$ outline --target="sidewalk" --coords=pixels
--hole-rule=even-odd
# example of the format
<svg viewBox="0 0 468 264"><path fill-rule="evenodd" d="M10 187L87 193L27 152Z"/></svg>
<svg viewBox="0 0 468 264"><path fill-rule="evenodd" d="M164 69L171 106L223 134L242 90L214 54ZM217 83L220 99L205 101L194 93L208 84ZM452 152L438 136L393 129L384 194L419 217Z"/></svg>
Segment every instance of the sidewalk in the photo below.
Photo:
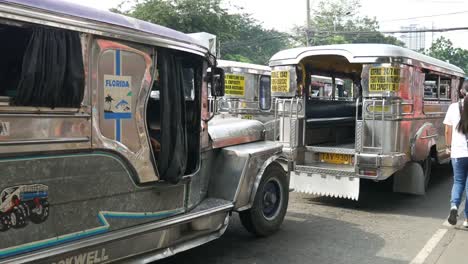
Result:
<svg viewBox="0 0 468 264"><path fill-rule="evenodd" d="M468 248L468 229L461 226L454 229L455 233L452 239L446 247L443 252L438 259L436 263L439 264L466 263L468 263L468 258L467 260L466 252Z"/></svg>

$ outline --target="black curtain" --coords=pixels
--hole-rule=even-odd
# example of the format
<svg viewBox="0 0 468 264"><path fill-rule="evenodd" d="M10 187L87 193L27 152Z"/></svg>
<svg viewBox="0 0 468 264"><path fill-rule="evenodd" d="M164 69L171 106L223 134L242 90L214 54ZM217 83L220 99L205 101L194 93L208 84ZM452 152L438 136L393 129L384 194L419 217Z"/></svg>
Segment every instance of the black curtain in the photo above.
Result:
<svg viewBox="0 0 468 264"><path fill-rule="evenodd" d="M158 161L158 169L162 179L172 183L176 183L182 178L185 173L187 162L187 146L186 131L185 112L186 108L185 103L182 73L183 66L181 60L172 52L161 48L158 54L159 66L160 92L161 120L161 149Z"/></svg>
<svg viewBox="0 0 468 264"><path fill-rule="evenodd" d="M3 95L14 96L21 77L22 65L24 54L32 33L31 29L18 27L4 26L0 26L0 39L3 39L0 43L0 49L2 52L2 56L0 62L0 84L0 94Z"/></svg>
<svg viewBox="0 0 468 264"><path fill-rule="evenodd" d="M17 93L14 99L14 104L21 106L62 107L80 107L83 98L85 79L81 45L79 33L70 31L39 27L35 27L23 58L21 77L18 86Z"/></svg>

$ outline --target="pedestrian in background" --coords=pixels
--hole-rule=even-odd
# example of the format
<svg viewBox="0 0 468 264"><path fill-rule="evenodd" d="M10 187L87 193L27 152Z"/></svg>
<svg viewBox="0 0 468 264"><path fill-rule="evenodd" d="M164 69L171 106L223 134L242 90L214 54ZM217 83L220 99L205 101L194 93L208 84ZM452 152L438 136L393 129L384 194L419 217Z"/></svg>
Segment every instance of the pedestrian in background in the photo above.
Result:
<svg viewBox="0 0 468 264"><path fill-rule="evenodd" d="M463 98L459 102L451 104L444 119L445 129L446 147L450 154L453 168L454 180L451 195L451 207L448 219L448 221L451 225L455 225L457 223L458 213L458 209L461 203L464 191L465 193L465 219L463 223L463 226L468 228L468 206L466 201L468 200L468 187L467 185L468 169L468 100L465 96L468 92L468 87L466 79L461 92Z"/></svg>

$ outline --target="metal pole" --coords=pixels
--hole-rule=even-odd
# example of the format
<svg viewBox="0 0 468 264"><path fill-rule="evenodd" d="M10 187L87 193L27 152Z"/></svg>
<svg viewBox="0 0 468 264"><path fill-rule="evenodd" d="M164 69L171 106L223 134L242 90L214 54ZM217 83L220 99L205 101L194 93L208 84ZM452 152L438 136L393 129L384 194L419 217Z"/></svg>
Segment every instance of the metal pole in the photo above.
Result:
<svg viewBox="0 0 468 264"><path fill-rule="evenodd" d="M310 16L310 0L306 0L306 7L307 5L306 12L307 12L306 17L307 18L306 25L306 46L310 46L310 39L309 39L311 19Z"/></svg>

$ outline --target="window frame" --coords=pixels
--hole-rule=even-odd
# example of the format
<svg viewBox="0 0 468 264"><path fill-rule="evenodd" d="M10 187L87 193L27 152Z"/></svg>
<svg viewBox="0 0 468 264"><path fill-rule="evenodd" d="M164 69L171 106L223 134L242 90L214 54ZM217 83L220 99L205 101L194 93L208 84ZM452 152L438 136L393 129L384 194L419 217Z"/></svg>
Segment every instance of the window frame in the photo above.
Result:
<svg viewBox="0 0 468 264"><path fill-rule="evenodd" d="M429 71L424 73L426 75L425 76L423 84L423 101L451 101L452 99L452 76L445 74L437 72L433 72ZM435 81L436 83L436 87L437 91L436 93L436 97L426 97L425 94L425 84L427 81ZM448 81L448 92L446 89L445 96L446 97L441 98L441 82L443 82L444 81ZM427 75L432 76L437 78L434 80L432 78L428 80Z"/></svg>
<svg viewBox="0 0 468 264"><path fill-rule="evenodd" d="M83 55L84 76L85 75L83 90L83 97L79 107L60 107L32 106L17 106L11 103L14 97L5 95L0 95L0 113L25 114L43 114L55 116L60 115L72 116L78 114L85 114L87 108L90 108L91 100L88 89L88 76L87 78L88 65L86 65L86 58L88 54L86 47L87 44L88 34L75 30L58 27L51 25L47 26L51 28L77 32L80 36L81 47ZM0 18L0 25L16 28L23 28L37 26L37 23L32 23L8 19Z"/></svg>

